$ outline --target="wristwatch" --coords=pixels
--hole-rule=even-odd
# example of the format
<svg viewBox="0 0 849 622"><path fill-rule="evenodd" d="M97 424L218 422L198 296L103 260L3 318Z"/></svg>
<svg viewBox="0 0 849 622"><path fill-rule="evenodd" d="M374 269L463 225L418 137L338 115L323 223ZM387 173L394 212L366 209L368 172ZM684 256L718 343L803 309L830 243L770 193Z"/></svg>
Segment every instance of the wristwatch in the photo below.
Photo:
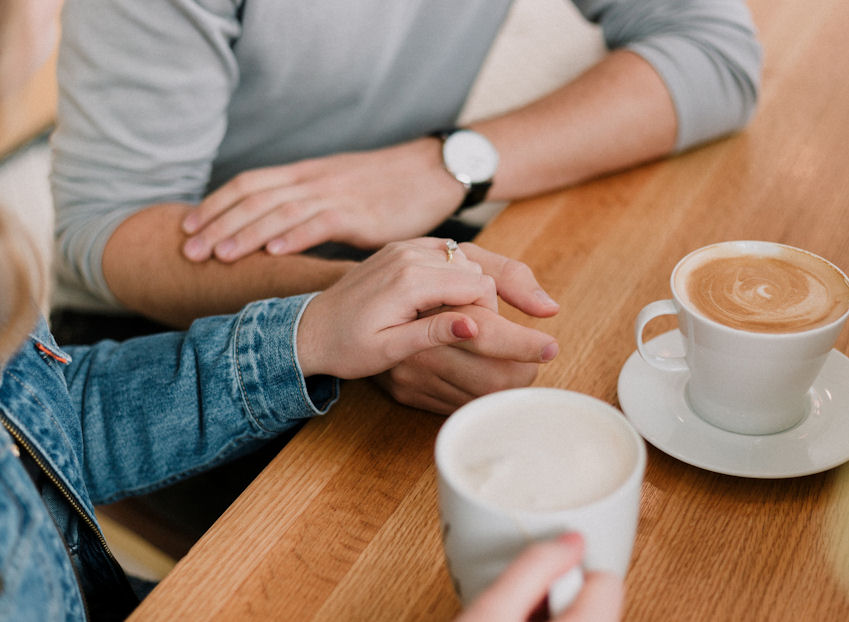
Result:
<svg viewBox="0 0 849 622"><path fill-rule="evenodd" d="M457 127L433 132L431 135L442 140L442 153L444 168L466 188L466 195L454 214L456 214L465 209L483 202L491 186L497 168L499 157L498 153L490 141L483 135L470 129Z"/></svg>

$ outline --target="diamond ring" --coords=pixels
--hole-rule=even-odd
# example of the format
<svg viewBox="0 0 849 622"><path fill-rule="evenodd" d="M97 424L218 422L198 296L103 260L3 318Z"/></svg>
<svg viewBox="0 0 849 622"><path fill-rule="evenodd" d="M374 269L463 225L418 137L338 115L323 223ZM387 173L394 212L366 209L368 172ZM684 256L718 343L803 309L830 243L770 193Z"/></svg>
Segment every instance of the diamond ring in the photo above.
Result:
<svg viewBox="0 0 849 622"><path fill-rule="evenodd" d="M445 242L447 257L447 262L450 263L453 261L454 252L458 249L458 245L456 241L452 239L445 240Z"/></svg>

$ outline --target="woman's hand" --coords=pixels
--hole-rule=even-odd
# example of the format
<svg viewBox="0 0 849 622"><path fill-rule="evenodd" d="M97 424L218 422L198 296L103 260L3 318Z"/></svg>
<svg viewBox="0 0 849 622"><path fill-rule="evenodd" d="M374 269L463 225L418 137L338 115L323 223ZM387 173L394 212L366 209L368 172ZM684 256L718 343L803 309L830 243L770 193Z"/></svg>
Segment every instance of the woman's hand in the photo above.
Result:
<svg viewBox="0 0 849 622"><path fill-rule="evenodd" d="M327 241L343 242L360 248L378 248L389 242L422 235L447 218L462 199L464 188L443 169L438 141L429 137L374 151L345 153L283 165L252 170L242 173L213 192L184 219L183 230L190 236L183 248L184 255L192 261L202 261L214 256L223 262L232 262L262 248L275 255L296 253Z"/></svg>
<svg viewBox="0 0 849 622"><path fill-rule="evenodd" d="M472 399L495 391L528 386L535 378L540 364L552 360L558 353L558 344L546 334L513 322L484 307L467 307L457 310L469 315L478 325L478 333L474 339L450 345L423 350L407 358L374 379L400 403L442 414L449 414ZM493 278L498 294L505 302L527 314L536 317L551 317L559 311L559 305L541 288L528 265L465 242L459 246L468 258L480 265L484 273Z"/></svg>
<svg viewBox="0 0 849 622"><path fill-rule="evenodd" d="M298 357L304 375L329 374L344 378L369 376L386 370L412 355L442 345L474 340L484 324L487 333L501 325L520 330L524 357L539 362L556 350L555 338L538 331L518 326L497 315L497 290L494 278L484 273L480 265L467 257L463 249L476 251L477 247L467 244L453 252L453 260L449 263L444 239L422 238L417 240L393 243L376 253L310 302L302 317L297 336Z"/></svg>
<svg viewBox="0 0 849 622"><path fill-rule="evenodd" d="M539 615L545 612L547 594L553 582L578 564L583 556L583 540L579 534L566 534L554 540L534 544L528 547L476 601L459 617L456 622L523 622L539 618L548 619ZM611 573L592 572L586 574L583 588L574 603L554 619L554 622L614 622L620 619L623 599L623 587L620 579Z"/></svg>

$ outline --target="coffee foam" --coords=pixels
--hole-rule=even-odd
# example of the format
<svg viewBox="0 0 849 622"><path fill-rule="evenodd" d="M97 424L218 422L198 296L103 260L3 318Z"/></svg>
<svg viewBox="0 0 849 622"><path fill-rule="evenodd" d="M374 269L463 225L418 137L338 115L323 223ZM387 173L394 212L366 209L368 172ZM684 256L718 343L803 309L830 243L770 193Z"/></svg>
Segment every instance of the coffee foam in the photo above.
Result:
<svg viewBox="0 0 849 622"><path fill-rule="evenodd" d="M619 424L585 406L544 404L529 402L520 409L517 404L492 405L485 417L474 417L457 431L448 453L450 468L467 492L487 502L505 509L532 511L554 511L582 506L609 495L626 481L637 461L637 453L633 439Z"/></svg>
<svg viewBox="0 0 849 622"><path fill-rule="evenodd" d="M674 286L682 302L712 320L732 328L756 332L777 333L801 332L829 324L842 316L849 308L849 287L844 276L830 264L804 251L781 246L752 247L767 252L755 252L742 246L731 244L708 247L685 260L675 273Z"/></svg>

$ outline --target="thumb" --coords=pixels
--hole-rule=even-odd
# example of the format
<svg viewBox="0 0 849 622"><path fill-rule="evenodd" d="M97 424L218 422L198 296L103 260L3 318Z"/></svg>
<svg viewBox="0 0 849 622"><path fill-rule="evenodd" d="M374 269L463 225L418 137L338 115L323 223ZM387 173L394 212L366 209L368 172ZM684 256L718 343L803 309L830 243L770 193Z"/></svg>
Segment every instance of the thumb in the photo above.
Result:
<svg viewBox="0 0 849 622"><path fill-rule="evenodd" d="M477 323L470 317L462 313L451 311L444 311L409 322L387 328L382 331L382 337L389 346L386 351L393 360L392 364L396 363L419 352L441 345L448 345L472 339L478 335L479 329Z"/></svg>

